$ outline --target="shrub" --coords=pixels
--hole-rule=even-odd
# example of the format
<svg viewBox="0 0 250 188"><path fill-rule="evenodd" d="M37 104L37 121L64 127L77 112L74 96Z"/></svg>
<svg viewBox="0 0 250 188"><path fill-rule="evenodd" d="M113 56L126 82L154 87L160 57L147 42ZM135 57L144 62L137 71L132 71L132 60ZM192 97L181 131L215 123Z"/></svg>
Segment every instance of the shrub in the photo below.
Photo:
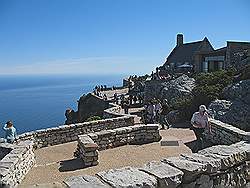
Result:
<svg viewBox="0 0 250 188"><path fill-rule="evenodd" d="M175 108L180 111L183 115L183 119L189 120L194 112L198 110L198 108L201 104L205 104L207 107L213 100L222 98L222 92L224 88L233 82L233 76L235 75L235 71L232 69L230 70L225 71L220 71L209 73L200 73L194 76L196 81L196 85L192 92L193 92L193 98L191 99L181 100L177 103Z"/></svg>

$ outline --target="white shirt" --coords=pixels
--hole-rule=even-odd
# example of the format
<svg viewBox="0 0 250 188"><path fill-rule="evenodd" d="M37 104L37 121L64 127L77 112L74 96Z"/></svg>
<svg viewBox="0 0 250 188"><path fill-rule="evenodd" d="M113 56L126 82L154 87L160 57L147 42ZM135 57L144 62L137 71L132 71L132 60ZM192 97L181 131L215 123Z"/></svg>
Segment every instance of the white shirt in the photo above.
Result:
<svg viewBox="0 0 250 188"><path fill-rule="evenodd" d="M200 112L195 112L192 117L191 122L192 125L197 128L204 128L208 126L208 122L209 118L208 119L208 114L205 112L203 116ZM196 125L198 124L199 126Z"/></svg>

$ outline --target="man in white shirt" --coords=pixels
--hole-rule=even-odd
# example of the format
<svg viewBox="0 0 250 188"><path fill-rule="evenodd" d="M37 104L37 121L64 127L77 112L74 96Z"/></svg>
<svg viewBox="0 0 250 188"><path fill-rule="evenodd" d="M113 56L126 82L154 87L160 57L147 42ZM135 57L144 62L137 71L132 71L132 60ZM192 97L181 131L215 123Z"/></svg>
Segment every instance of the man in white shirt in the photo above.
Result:
<svg viewBox="0 0 250 188"><path fill-rule="evenodd" d="M195 149L195 153L196 152L201 149L203 149L204 145L203 142L204 138L203 137L203 133L205 129L209 129L209 132L211 132L211 127L209 123L209 118L207 112L206 112L207 110L205 105L200 105L199 110L199 111L194 113L191 120L192 128L196 136L197 140L197 148Z"/></svg>

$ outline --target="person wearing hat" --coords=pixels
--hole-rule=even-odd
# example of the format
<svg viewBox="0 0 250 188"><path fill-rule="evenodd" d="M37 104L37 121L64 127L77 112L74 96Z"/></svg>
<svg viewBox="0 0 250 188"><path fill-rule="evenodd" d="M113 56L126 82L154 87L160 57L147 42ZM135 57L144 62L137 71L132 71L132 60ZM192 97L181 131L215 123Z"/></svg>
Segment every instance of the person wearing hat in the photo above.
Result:
<svg viewBox="0 0 250 188"><path fill-rule="evenodd" d="M11 121L7 121L5 125L4 124L3 128L5 132L5 138L7 142L7 143L11 143L12 144L16 138L17 135L15 127L14 127L12 122Z"/></svg>
<svg viewBox="0 0 250 188"><path fill-rule="evenodd" d="M199 107L199 111L194 113L191 120L192 128L196 136L197 142L197 146L195 150L195 152L196 152L201 149L203 149L204 146L203 139L204 141L203 134L205 130L205 129L209 129L209 132L211 132L211 127L209 123L209 119L206 107L205 105L200 105Z"/></svg>

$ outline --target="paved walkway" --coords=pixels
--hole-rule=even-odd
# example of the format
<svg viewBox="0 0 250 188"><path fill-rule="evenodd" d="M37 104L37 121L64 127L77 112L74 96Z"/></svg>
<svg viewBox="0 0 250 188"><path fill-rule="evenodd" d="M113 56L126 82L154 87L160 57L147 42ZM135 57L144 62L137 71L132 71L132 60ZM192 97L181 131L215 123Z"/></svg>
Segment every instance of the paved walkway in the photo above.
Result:
<svg viewBox="0 0 250 188"><path fill-rule="evenodd" d="M192 131L188 129L178 128L171 128L171 129L159 131L164 139L167 139L171 137L175 137L183 142L178 146L161 146L159 142L141 145L127 145L111 149L105 150L99 152L99 165L92 167L87 168L83 168L81 161L73 157L73 153L76 148L76 142L73 142L55 146L39 149L35 151L36 157L36 166L32 168L21 184L23 188L28 185L37 184L57 182L61 182L67 177L85 174L93 175L98 172L114 168L120 168L126 166L132 166L137 167L141 166L146 163L154 160L158 161L165 157L172 156L177 156L183 153L191 153L191 150L183 143L189 142L195 139L195 137Z"/></svg>
<svg viewBox="0 0 250 188"><path fill-rule="evenodd" d="M122 94L124 94L124 95L128 93L128 88L125 88L123 89L109 90L105 91L101 91L102 94L106 94L106 95L108 99L109 100L113 99L114 94L117 93L118 95L118 96Z"/></svg>

